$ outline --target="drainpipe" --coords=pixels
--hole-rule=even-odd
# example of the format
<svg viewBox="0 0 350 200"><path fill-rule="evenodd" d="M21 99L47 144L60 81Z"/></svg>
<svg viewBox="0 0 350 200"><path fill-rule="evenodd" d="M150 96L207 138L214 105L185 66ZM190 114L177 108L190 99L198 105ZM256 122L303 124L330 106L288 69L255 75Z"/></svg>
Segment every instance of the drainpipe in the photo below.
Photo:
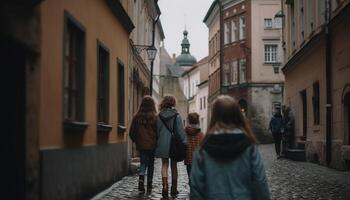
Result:
<svg viewBox="0 0 350 200"><path fill-rule="evenodd" d="M223 94L223 87L222 89L223 83L223 69L224 51L224 17L222 1L221 0L217 0L219 5L220 29L220 59L219 57L220 62L219 66L220 72L219 70L220 76L220 94Z"/></svg>
<svg viewBox="0 0 350 200"><path fill-rule="evenodd" d="M332 158L332 59L331 61L332 51L331 30L329 22L330 22L331 14L331 0L326 0L325 25L325 41L326 45L325 49L326 53L326 61L325 59L326 65L326 160L327 166L329 166L331 162Z"/></svg>

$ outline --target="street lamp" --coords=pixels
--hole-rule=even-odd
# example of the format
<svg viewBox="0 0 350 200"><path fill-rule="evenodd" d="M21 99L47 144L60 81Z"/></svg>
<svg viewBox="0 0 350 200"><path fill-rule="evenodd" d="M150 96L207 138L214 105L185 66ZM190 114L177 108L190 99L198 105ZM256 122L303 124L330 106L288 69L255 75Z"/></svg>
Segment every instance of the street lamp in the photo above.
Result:
<svg viewBox="0 0 350 200"><path fill-rule="evenodd" d="M280 62L276 62L272 64L275 75L276 74L280 73L279 72L280 67L281 63Z"/></svg>
<svg viewBox="0 0 350 200"><path fill-rule="evenodd" d="M147 51L148 58L151 62L154 61L157 53L157 49L153 46L149 46L146 51Z"/></svg>

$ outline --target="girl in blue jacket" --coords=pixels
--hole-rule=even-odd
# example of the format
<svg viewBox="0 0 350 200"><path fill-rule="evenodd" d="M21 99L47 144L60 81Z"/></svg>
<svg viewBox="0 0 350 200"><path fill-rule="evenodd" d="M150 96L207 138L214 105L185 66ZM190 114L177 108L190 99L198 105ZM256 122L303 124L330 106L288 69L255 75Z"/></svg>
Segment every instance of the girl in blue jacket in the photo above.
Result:
<svg viewBox="0 0 350 200"><path fill-rule="evenodd" d="M226 96L220 96L214 101L212 111L211 121L209 126L209 130L204 139L200 147L194 155L191 172L191 200L209 199L222 200L244 200L257 199L266 200L270 199L270 195L262 159L258 149L256 145L257 141L255 136L250 127L247 120L241 112L238 104L232 97Z"/></svg>

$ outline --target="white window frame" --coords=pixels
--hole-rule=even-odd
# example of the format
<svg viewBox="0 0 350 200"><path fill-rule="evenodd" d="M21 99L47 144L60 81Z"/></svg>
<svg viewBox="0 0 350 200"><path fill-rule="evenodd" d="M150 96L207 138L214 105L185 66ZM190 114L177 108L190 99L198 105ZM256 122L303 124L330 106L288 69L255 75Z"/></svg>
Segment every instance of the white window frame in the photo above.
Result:
<svg viewBox="0 0 350 200"><path fill-rule="evenodd" d="M240 26L239 37L240 35L239 39L242 40L246 39L246 19L244 15L240 16Z"/></svg>
<svg viewBox="0 0 350 200"><path fill-rule="evenodd" d="M265 44L264 47L264 62L267 63L274 63L278 62L278 45L276 44Z"/></svg>
<svg viewBox="0 0 350 200"><path fill-rule="evenodd" d="M223 67L223 84L224 86L228 86L229 84L229 66L230 68L229 64L224 64Z"/></svg>
<svg viewBox="0 0 350 200"><path fill-rule="evenodd" d="M225 45L229 43L229 31L228 24L226 21L224 24L224 34L225 32L224 37L224 43Z"/></svg>
<svg viewBox="0 0 350 200"><path fill-rule="evenodd" d="M245 83L246 81L246 59L244 58L242 59L240 59L239 63L240 83Z"/></svg>
<svg viewBox="0 0 350 200"><path fill-rule="evenodd" d="M272 29L273 27L273 19L271 18L265 18L264 21L264 29Z"/></svg>
<svg viewBox="0 0 350 200"><path fill-rule="evenodd" d="M232 62L231 71L231 85L234 85L238 83L238 60Z"/></svg>
<svg viewBox="0 0 350 200"><path fill-rule="evenodd" d="M232 30L231 35L231 42L235 42L238 41L238 31L237 24L237 20L235 17L233 20L232 18L231 25L231 30L232 28L231 32Z"/></svg>

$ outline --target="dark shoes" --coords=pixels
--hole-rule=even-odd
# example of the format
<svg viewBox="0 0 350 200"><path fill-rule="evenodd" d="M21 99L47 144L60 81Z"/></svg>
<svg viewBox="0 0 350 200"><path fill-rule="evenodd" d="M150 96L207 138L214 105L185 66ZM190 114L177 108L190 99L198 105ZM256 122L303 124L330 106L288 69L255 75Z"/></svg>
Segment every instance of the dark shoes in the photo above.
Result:
<svg viewBox="0 0 350 200"><path fill-rule="evenodd" d="M167 198L168 196L168 177L162 177L162 187L163 185L162 194L163 198Z"/></svg>
<svg viewBox="0 0 350 200"><path fill-rule="evenodd" d="M150 193L152 191L153 187L152 186L152 182L148 182L147 185L147 192Z"/></svg>
<svg viewBox="0 0 350 200"><path fill-rule="evenodd" d="M171 194L171 196L175 196L179 194L178 190L177 189L177 179L172 179Z"/></svg>
<svg viewBox="0 0 350 200"><path fill-rule="evenodd" d="M142 175L140 175L139 178L138 190L141 192L145 192L144 181L144 176Z"/></svg>

